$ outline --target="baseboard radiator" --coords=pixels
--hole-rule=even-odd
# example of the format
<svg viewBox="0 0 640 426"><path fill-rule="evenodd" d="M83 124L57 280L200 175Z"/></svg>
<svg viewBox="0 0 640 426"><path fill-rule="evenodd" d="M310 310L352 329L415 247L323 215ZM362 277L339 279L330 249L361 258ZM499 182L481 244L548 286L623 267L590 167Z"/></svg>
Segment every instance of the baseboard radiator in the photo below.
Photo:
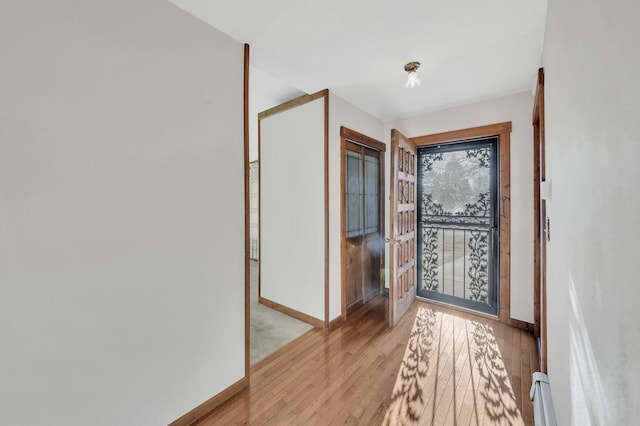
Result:
<svg viewBox="0 0 640 426"><path fill-rule="evenodd" d="M546 374L539 372L533 373L532 386L530 392L530 398L533 404L534 420L535 426L557 426L554 407L552 399L548 376Z"/></svg>

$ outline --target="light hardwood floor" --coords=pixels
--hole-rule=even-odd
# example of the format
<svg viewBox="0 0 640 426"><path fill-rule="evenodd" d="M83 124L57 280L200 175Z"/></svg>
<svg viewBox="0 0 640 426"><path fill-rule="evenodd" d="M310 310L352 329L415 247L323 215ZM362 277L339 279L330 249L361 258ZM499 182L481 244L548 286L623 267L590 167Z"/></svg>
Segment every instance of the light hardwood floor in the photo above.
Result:
<svg viewBox="0 0 640 426"><path fill-rule="evenodd" d="M418 399L418 418L413 424L436 425L533 424L531 404L528 398L532 372L538 367L533 336L527 332L501 324L493 320L419 301L415 303L394 330L387 327L387 299L378 297L351 315L342 327L331 332L314 329L251 368L249 387L204 418L198 425L239 424L302 425L355 424L383 424L388 410L388 424L400 424L398 404L402 405L401 385L395 385L399 370L413 364L403 361L416 316L420 315L431 332L429 338L424 340L427 374L423 374Z"/></svg>

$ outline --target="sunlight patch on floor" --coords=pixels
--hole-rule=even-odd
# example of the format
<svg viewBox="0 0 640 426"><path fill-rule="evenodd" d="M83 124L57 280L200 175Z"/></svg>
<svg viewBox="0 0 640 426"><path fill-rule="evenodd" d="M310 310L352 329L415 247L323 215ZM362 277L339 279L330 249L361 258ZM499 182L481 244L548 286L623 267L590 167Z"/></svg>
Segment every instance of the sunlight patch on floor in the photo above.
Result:
<svg viewBox="0 0 640 426"><path fill-rule="evenodd" d="M487 323L465 319L425 308L419 308L391 396L391 403L385 415L384 425L419 424L470 424L525 425L523 421L493 328Z"/></svg>

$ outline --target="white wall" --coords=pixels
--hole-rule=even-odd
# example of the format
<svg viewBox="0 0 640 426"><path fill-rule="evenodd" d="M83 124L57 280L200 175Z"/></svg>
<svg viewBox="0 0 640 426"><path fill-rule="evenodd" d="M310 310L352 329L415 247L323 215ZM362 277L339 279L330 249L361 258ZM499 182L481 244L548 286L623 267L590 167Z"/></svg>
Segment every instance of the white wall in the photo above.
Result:
<svg viewBox="0 0 640 426"><path fill-rule="evenodd" d="M552 200L547 204L551 225L551 240L548 246L548 367L559 425L620 425L637 424L640 414L640 365L637 360L640 349L640 287L638 277L640 231L638 227L640 161L640 84L640 57L638 53L640 3L629 0L616 0L608 2L585 2L574 0L558 0L549 2L544 52L546 111L547 176L552 183Z"/></svg>
<svg viewBox="0 0 640 426"><path fill-rule="evenodd" d="M340 205L341 207L340 170L341 157L340 152L341 143L340 127L344 126L383 142L383 125L381 121L352 105L330 92L329 101L329 170L330 242L330 310L329 319L331 320L341 315L341 256L340 237L341 224ZM385 184L386 195L388 198L388 180ZM384 154L387 159L389 154Z"/></svg>
<svg viewBox="0 0 640 426"><path fill-rule="evenodd" d="M530 92L526 92L447 109L385 123L385 140L390 142L390 132L394 127L409 137L413 137L508 121L512 121L512 131L510 140L511 152L511 317L532 323L533 319L533 159L532 142L533 138L531 121L533 105L533 99ZM389 207L387 202L386 208L387 230L389 225ZM389 162L386 164L386 182L389 182Z"/></svg>
<svg viewBox="0 0 640 426"><path fill-rule="evenodd" d="M258 159L258 115L261 112L282 104L290 100L298 97L304 94L304 93L279 79L267 73L256 67L250 66L249 96L250 95L249 103L250 143L250 152L249 150L250 161L254 161Z"/></svg>
<svg viewBox="0 0 640 426"><path fill-rule="evenodd" d="M242 92L243 46L166 2L154 0L70 1L4 0L0 6L0 306L0 425L167 424L244 376L243 155Z"/></svg>
<svg viewBox="0 0 640 426"><path fill-rule="evenodd" d="M260 125L260 179L261 215L260 288L261 296L265 298L323 321L325 317L325 210L324 195L325 97L317 99L262 119Z"/></svg>

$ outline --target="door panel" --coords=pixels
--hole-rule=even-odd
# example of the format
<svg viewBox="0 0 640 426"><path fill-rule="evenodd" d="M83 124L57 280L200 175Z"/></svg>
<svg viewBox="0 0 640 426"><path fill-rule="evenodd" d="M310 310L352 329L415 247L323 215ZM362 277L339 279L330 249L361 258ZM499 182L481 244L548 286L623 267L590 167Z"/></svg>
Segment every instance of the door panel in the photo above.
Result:
<svg viewBox="0 0 640 426"><path fill-rule="evenodd" d="M390 239L390 282L389 323L391 327L395 326L415 300L416 294L416 179L417 149L415 144L394 128L391 135L391 171L392 185L390 209L391 218Z"/></svg>
<svg viewBox="0 0 640 426"><path fill-rule="evenodd" d="M364 233L363 268L364 282L363 280L364 303L380 293L381 275L380 267L382 263L381 250L382 241L380 231L380 163L377 151L374 156L371 151L365 149L364 166Z"/></svg>
<svg viewBox="0 0 640 426"><path fill-rule="evenodd" d="M362 242L363 238L360 236L347 239L346 256L347 254L347 280L346 303L348 311L362 302L363 296L363 277L362 273L363 263L363 249Z"/></svg>
<svg viewBox="0 0 640 426"><path fill-rule="evenodd" d="M380 226L380 202L379 173L380 169L379 160L376 152L376 157L365 153L364 170L364 225L366 234L378 233Z"/></svg>
<svg viewBox="0 0 640 426"><path fill-rule="evenodd" d="M380 152L347 141L345 153L345 219L346 289L346 310L348 314L380 293L381 283L382 252L380 214L381 210L380 185Z"/></svg>
<svg viewBox="0 0 640 426"><path fill-rule="evenodd" d="M498 137L493 137L470 141L440 146L422 147L418 153L418 197L420 201L418 212L418 275L420 279L417 295L496 315L498 311L498 270L497 149Z"/></svg>
<svg viewBox="0 0 640 426"><path fill-rule="evenodd" d="M362 201L361 197L362 191L362 154L349 150L346 153L346 179L345 192L346 201L345 205L346 211L346 237L349 238L361 236L363 232L362 209Z"/></svg>
<svg viewBox="0 0 640 426"><path fill-rule="evenodd" d="M364 280L363 285L363 298L365 303L380 293L381 288L381 247L382 245L380 236L378 233L368 234L365 238L363 254L363 276Z"/></svg>

